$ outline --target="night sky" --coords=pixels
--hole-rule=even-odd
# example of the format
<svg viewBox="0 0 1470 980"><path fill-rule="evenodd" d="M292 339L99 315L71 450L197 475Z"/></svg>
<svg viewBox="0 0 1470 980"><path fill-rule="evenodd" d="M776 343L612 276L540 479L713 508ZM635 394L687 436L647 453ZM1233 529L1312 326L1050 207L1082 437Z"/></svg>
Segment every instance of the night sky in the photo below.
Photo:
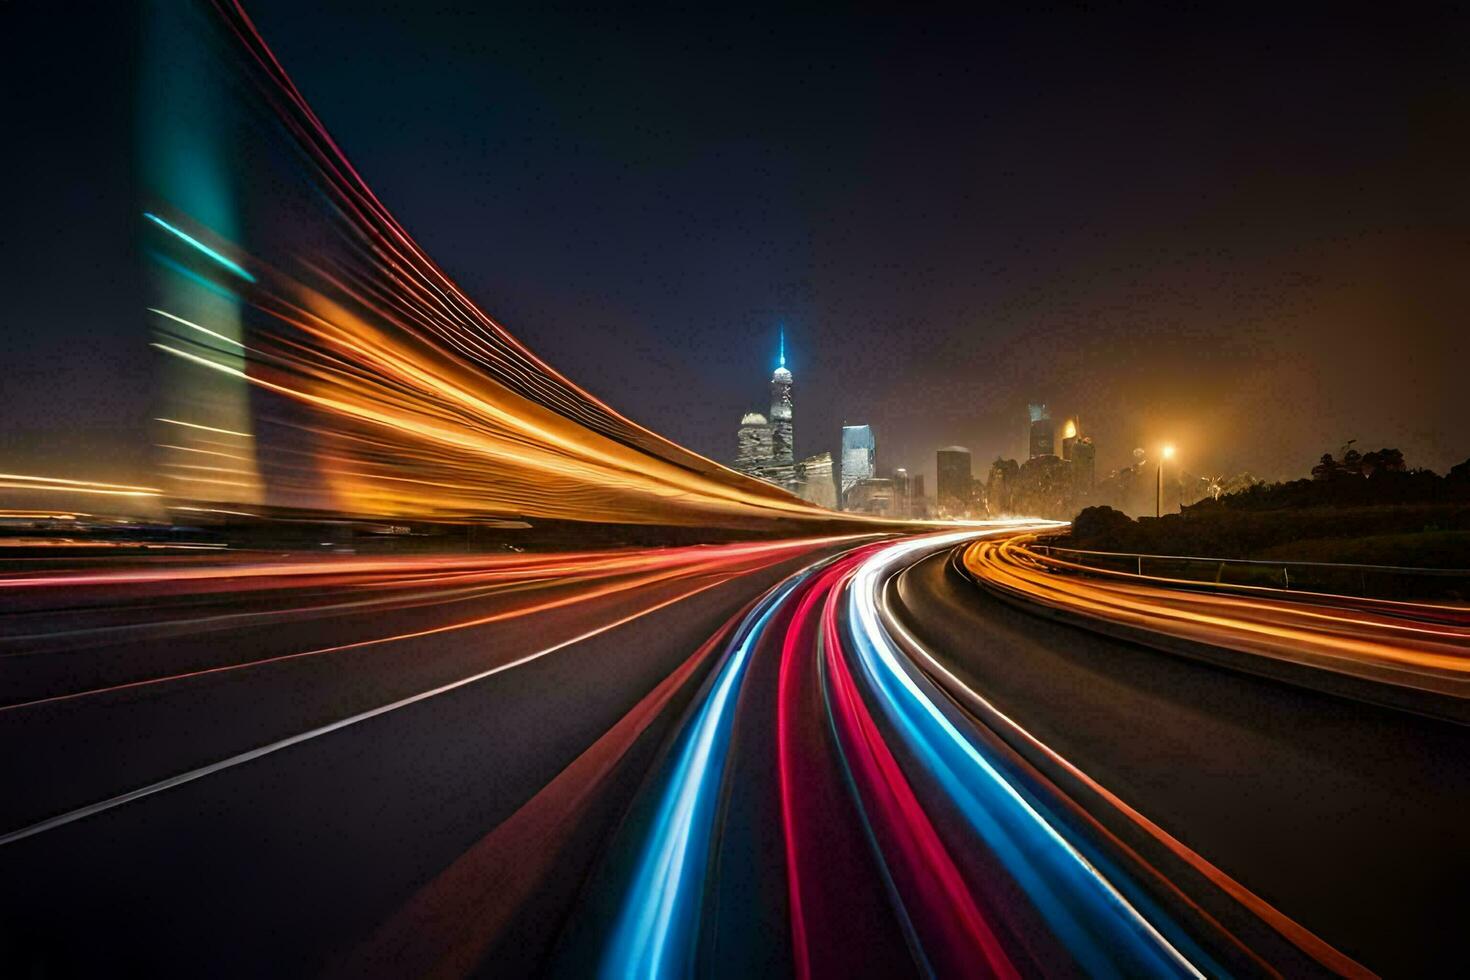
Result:
<svg viewBox="0 0 1470 980"><path fill-rule="evenodd" d="M483 307L554 364L632 417L704 454L728 462L740 414L764 408L779 323L787 328L799 454L835 449L843 420L874 425L881 465L934 470L934 449L957 442L973 449L979 474L996 454L1022 455L1026 402L1046 401L1057 418L1076 412L1098 443L1100 472L1128 462L1132 448L1173 440L1191 471L1301 476L1317 455L1348 440L1401 447L1411 463L1442 470L1470 454L1466 363L1470 340L1470 16L1394 4L1373 18L1101 8L973 17L548 13L488 5L328 3L258 0L247 7L295 80L384 203ZM126 8L25 3L0 5L0 59L9 146L1 155L8 195L0 320L3 457L11 471L118 481L144 477L152 363L141 308L132 168L137 24Z"/></svg>

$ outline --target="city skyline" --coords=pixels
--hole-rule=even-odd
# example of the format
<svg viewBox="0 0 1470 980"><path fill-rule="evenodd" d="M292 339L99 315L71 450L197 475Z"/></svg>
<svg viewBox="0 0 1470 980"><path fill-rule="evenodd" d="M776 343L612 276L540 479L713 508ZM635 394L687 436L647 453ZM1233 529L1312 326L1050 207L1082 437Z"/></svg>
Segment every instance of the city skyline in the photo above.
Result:
<svg viewBox="0 0 1470 980"><path fill-rule="evenodd" d="M783 321L805 379L807 433L831 432L847 418L872 419L893 462L926 472L935 446L965 444L978 455L1017 455L1015 415L1036 398L1076 407L1098 436L1100 473L1128 463L1133 448L1171 440L1210 469L1288 478L1312 455L1350 440L1398 447L1430 469L1453 465L1470 410L1434 365L1453 360L1463 295L1464 244L1445 232L1468 218L1455 176L1466 145L1453 94L1434 82L1454 59L1453 31L1401 24L1386 34L1343 24L1308 70L1289 39L1321 36L1309 14L1286 17L1276 49L1240 44L1250 25L1228 16L1169 55L1085 12L956 21L935 40L912 18L842 21L826 68L802 58L820 25L794 17L750 99L776 114L764 120L718 80L764 40L731 23L728 51L713 50L689 21L637 18L623 34L530 12L486 18L471 11L301 9L267 0L252 11L353 161L471 294L543 356L632 417L713 460L726 457L728 418L747 402L743 378L765 367L766 351L746 342ZM136 342L142 303L129 282L137 266L126 167L86 183L75 176L95 156L129 159L135 121L130 90L46 73L38 51L16 46L5 62L16 78L50 77L22 112L66 151L28 141L11 152L18 179L37 192L16 203L13 237L37 244L20 256L10 318L47 329L22 332L10 354L19 376L5 383L12 458L36 472L133 484L145 478L150 354ZM910 132L897 107L932 102L944 71L972 101L936 102L922 139L957 162L941 172L868 143L869 131ZM78 49L103 74L127 75L130 55L110 43L137 30L123 5L72 27ZM1219 82L1190 76L1198 103L1186 105L1156 78L1240 48L1252 69ZM1417 44L1390 84L1367 91L1348 67ZM77 262L100 271L95 287L56 303L52 268ZM1084 68L1114 49L1137 55L1106 90L1092 94ZM606 51L607 64L571 84L546 66L587 49ZM709 411L667 398L646 380L649 370L686 377ZM615 207L611 223L635 237L585 232L583 199ZM1028 59L1050 37L1077 67L1053 77ZM665 70L692 73L686 98L650 103ZM586 189L559 205L536 178L548 172ZM1096 154L1095 174L1063 178L1052 162ZM643 62L650 45L679 49L691 47L667 70ZM1258 125L1270 162L1233 148ZM49 244L58 217L74 230L81 252ZM491 138L446 123L455 113L486 122ZM873 228L880 254L856 253L848 243ZM1136 157L1118 158L1116 132L1141 139ZM98 352L97 365L51 355L84 346ZM603 122L636 120L640 107L652 113L648 132ZM811 138L792 135L797 120L826 119ZM702 192L715 172L732 190L712 200ZM828 448L797 433L799 457ZM1074 95L1090 110L1083 117L1057 103ZM1300 100L1280 107L1273 94L1285 86ZM837 169L828 145L859 169ZM85 392L56 405L51 391Z"/></svg>

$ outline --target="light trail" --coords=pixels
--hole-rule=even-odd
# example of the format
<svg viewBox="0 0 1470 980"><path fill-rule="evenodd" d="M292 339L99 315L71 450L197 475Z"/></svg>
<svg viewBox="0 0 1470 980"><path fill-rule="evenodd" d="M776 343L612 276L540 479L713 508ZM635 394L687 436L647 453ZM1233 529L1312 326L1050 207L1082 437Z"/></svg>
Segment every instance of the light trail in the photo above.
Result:
<svg viewBox="0 0 1470 980"><path fill-rule="evenodd" d="M984 755L980 744L961 732L954 721L918 685L880 624L877 605L880 588L888 571L920 552L958 543L974 535L954 535L898 544L867 560L856 572L848 597L852 645L891 723L908 739L965 814L978 836L990 846L1036 902L1038 908L1079 964L1090 972L1118 969L1125 973L1196 975L1204 975L1030 804Z"/></svg>
<svg viewBox="0 0 1470 980"><path fill-rule="evenodd" d="M1461 703L1470 698L1470 623L1445 622L1450 606L1421 606L1424 622L1412 622L1416 604L1395 602L1387 613L1382 603L1367 599L1354 609L1353 600L1255 588L1221 594L1181 588L1134 576L1082 574L1079 566L1046 558L1028 549L1024 540L976 543L964 553L964 567L980 583L1004 594L1091 621L1120 625L1148 635L1163 636L1449 697Z"/></svg>
<svg viewBox="0 0 1470 980"><path fill-rule="evenodd" d="M158 488L41 476L14 474L0 474L0 488L63 493L80 493L113 496L138 497L154 497L162 493Z"/></svg>
<svg viewBox="0 0 1470 980"><path fill-rule="evenodd" d="M635 806L607 859L614 876L599 878L590 905L619 911L615 921L587 932L596 954L569 952L569 969L596 962L603 976L680 976L698 970L708 922L703 908L719 901L722 861L741 861L739 849L713 857L721 824L714 802L728 792L731 740L756 658L778 657L774 743L794 973L798 978L831 975L865 901L888 904L920 972L1013 976L1052 971L1066 962L1093 975L1218 975L1231 972L1207 947L1229 949L1234 960L1270 975L1280 972L1196 902L1035 772L1027 776L980 737L982 719L961 713L927 678L937 659L915 657L912 636L893 633L882 595L891 574L926 554L1017 530L1010 526L866 546L789 580L746 616L673 741L673 754ZM1350 976L1367 973L1166 835L1159 839L1203 873L1220 898L1261 919L1324 966ZM853 848L832 848L834 826L862 828L854 839L876 856L882 876L873 877L852 861ZM1188 914L1188 928L1153 895L1158 888ZM1162 833L1133 809L1128 811L1145 830ZM1011 883L1001 889L993 876L1001 868Z"/></svg>
<svg viewBox="0 0 1470 980"><path fill-rule="evenodd" d="M489 574L500 580L497 590L534 583L558 587L575 586L610 578L615 580L596 587L588 586L571 595L424 629L270 656L261 656L240 662L134 680L24 700L0 706L1 713L180 682L469 629L571 607L681 579L745 572L788 559L793 551L831 544L831 540L820 539L752 546L728 546L718 549L685 549L673 552L635 553L607 558L599 555L578 563L529 561L523 566ZM463 596L422 599L401 597L303 608L297 615L320 615L377 605L399 609L485 597L482 585ZM171 622L166 633L147 625L156 639L236 624L248 613ZM365 585L392 586L429 584L433 579L404 580L403 569L382 561L369 564L374 570L398 573L386 581L354 583L358 589ZM458 572L453 578L485 581L486 572ZM6 643L27 642L34 648L36 637L0 637ZM116 637L120 631L115 627L105 630ZM280 613L271 613L272 618L282 621Z"/></svg>
<svg viewBox="0 0 1470 980"><path fill-rule="evenodd" d="M622 905L622 911L599 969L602 978L689 976L694 967L694 944L703 879L710 849L718 795L733 722L732 700L743 679L754 645L779 605L809 572L801 572L771 592L747 618L693 718L681 736L681 742L657 806L657 814Z"/></svg>
<svg viewBox="0 0 1470 980"><path fill-rule="evenodd" d="M163 417L154 419L157 421L194 430L202 431L248 439L254 438L250 433L221 428Z"/></svg>
<svg viewBox="0 0 1470 980"><path fill-rule="evenodd" d="M302 743L341 730L484 680L598 636L723 584L728 580L723 578L687 590L565 640L465 677L304 731L134 789L54 816L0 835L0 848L107 811L273 754Z"/></svg>
<svg viewBox="0 0 1470 980"><path fill-rule="evenodd" d="M155 224L247 282L254 282L256 278L237 263L156 215L145 212L143 217Z"/></svg>
<svg viewBox="0 0 1470 980"><path fill-rule="evenodd" d="M403 975L447 980L470 975L518 910L554 874L555 860L563 854L586 805L602 790L625 755L711 657L725 648L730 636L759 601L755 599L657 685L607 731L534 796L420 890L331 975L352 979L374 971L378 963L393 962Z"/></svg>
<svg viewBox="0 0 1470 980"><path fill-rule="evenodd" d="M1341 976L1366 978L1374 975L1264 900L1106 788L968 685L907 629L888 601L888 589L883 589L878 604L883 629L924 671L980 721L1003 735L1007 742L1017 741L1041 753L1048 761L1079 782L1147 834L1322 965ZM1264 971L1277 975L1276 971L1154 867L1147 864L1079 807L1090 823L1163 885L1194 909Z"/></svg>

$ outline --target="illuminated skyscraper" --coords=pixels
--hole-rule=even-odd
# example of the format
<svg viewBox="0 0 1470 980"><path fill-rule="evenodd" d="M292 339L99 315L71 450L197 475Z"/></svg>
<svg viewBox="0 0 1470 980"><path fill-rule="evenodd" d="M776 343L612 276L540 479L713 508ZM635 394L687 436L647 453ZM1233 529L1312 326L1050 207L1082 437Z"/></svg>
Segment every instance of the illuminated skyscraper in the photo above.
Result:
<svg viewBox="0 0 1470 980"><path fill-rule="evenodd" d="M1045 404L1030 404L1029 409L1030 424L1029 431L1029 457L1034 458L1045 455L1055 455L1055 430Z"/></svg>
<svg viewBox="0 0 1470 980"><path fill-rule="evenodd" d="M738 471L793 491L798 492L799 475L794 453L792 375L785 365L784 329L781 334L777 366L770 381L771 405L769 417L753 411L743 416L738 434L736 458L733 467Z"/></svg>
<svg viewBox="0 0 1470 980"><path fill-rule="evenodd" d="M793 379L791 372L786 368L784 349L784 329L780 333L779 361L771 380L771 406L769 416L772 451L770 480L780 485L793 487L795 479L795 468L792 391Z"/></svg>
<svg viewBox="0 0 1470 980"><path fill-rule="evenodd" d="M842 434L841 485L844 508L846 504L848 491L859 482L874 478L876 456L874 435L869 425L844 425Z"/></svg>

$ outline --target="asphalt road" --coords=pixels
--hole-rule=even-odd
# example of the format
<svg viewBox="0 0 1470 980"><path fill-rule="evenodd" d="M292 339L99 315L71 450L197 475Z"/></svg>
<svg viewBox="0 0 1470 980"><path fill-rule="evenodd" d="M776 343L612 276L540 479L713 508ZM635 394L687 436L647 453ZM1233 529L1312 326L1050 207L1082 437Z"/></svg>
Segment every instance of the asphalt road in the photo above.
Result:
<svg viewBox="0 0 1470 980"><path fill-rule="evenodd" d="M1470 728L1352 701L1156 651L1032 614L993 597L950 569L943 554L921 560L896 579L899 618L967 684L1111 791L1323 939L1386 976L1441 975L1462 957L1463 930L1470 908Z"/></svg>
<svg viewBox="0 0 1470 980"><path fill-rule="evenodd" d="M852 554L789 590L753 638L748 666L717 703L709 649L725 649L723 626L791 572L858 544L851 540L560 556L255 563L241 570L155 565L135 580L81 572L40 583L0 576L0 889L0 973L28 976L197 976L528 975L556 965L580 972L608 951L604 932L625 908L629 863L663 833L649 817L666 797L677 722L707 719L725 775L701 777L711 852L685 872L703 877L702 912L670 936L720 976L780 973L801 949L823 967L890 975L915 967L873 850L902 870L910 829L929 827L967 876L1007 900L987 911L1021 929L1031 901L1001 881L938 783L927 782L911 732L880 726L868 731L894 749L928 815L913 825L872 822L875 786L855 783L857 741L835 754L832 679L867 684L854 651L871 624L817 615L867 557ZM953 674L1047 746L1289 918L1384 976L1437 975L1457 959L1470 877L1470 729L1146 649L1005 604L949 568L946 550L920 546L886 588L896 620ZM1155 857L1117 810L1058 782L1111 833ZM924 873L906 880L906 900L938 922L952 910ZM917 688L866 691L864 704L887 712ZM1015 733L993 729L1021 756L1046 769ZM808 841L807 862L788 866L793 840ZM924 956L953 953L931 933ZM800 917L786 888L800 871ZM1067 964L1053 951L1016 962ZM796 917L808 924L800 947L788 931ZM1202 895L1186 870L1179 884Z"/></svg>
<svg viewBox="0 0 1470 980"><path fill-rule="evenodd" d="M10 606L0 650L0 775L0 834L224 761L218 771L0 845L0 953L11 975L288 976L319 974L359 945L415 892L540 789L750 600L794 570L841 547L829 543L641 581L635 568L580 583L527 586L425 605L406 601L425 592L422 583L315 585L209 596L191 592L100 607L74 595L64 616L34 598ZM604 836L640 779L638 760L653 752L683 702L677 698L643 737L609 792L588 807L583 842ZM323 727L560 645L547 655L333 730ZM528 962L558 926L532 902L518 930ZM409 635L563 599L555 608L425 635ZM241 753L307 736L254 759ZM370 608L340 608L365 596L386 600ZM572 861L591 860L592 844L585 842ZM260 615L219 626L216 616ZM376 636L401 638L341 648Z"/></svg>

